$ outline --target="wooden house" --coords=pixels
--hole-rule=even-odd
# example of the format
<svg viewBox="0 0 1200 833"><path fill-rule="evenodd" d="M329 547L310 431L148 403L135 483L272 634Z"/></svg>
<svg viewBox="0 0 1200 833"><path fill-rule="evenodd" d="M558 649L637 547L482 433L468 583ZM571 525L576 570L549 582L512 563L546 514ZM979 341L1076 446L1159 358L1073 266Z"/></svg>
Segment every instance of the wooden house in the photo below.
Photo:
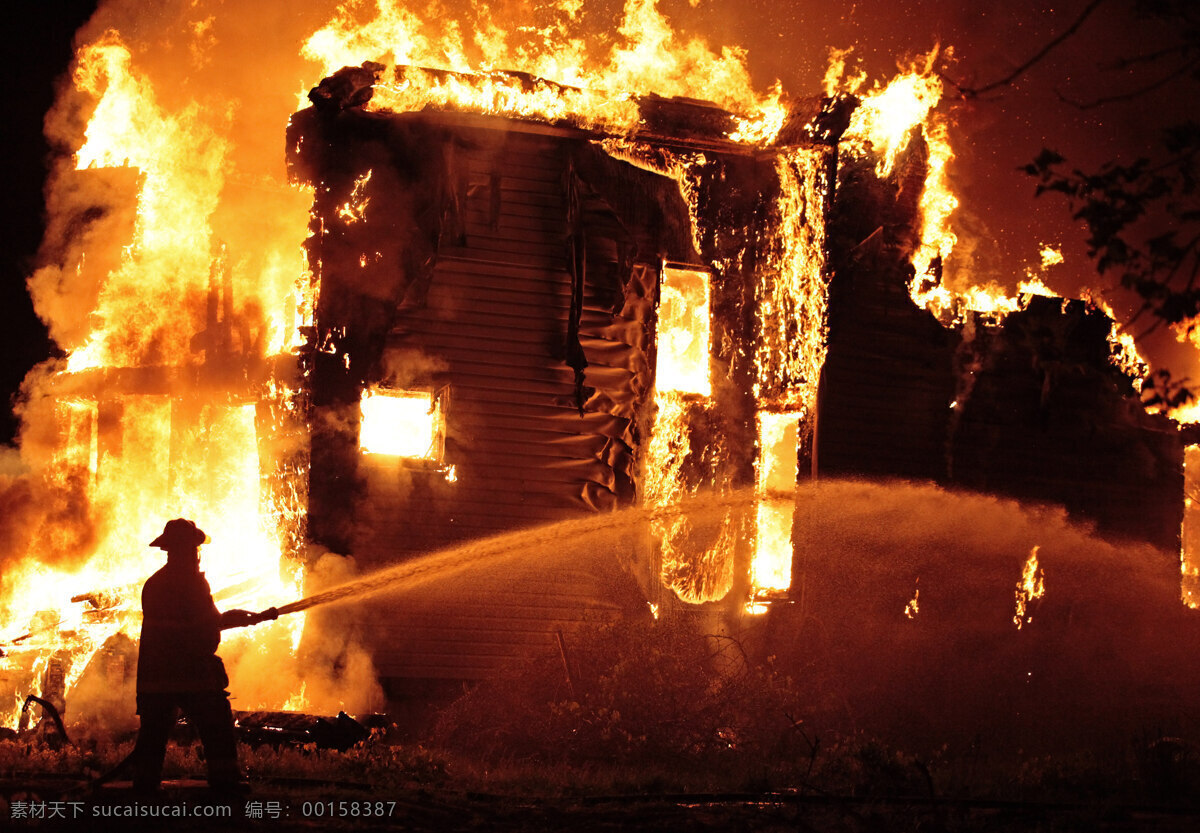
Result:
<svg viewBox="0 0 1200 833"><path fill-rule="evenodd" d="M1169 423L1142 415L1127 379L1108 366L1103 346L1108 320L1081 305L1036 302L1000 326L944 326L907 297L924 149L916 143L894 177L880 181L869 164L839 157L837 144L851 102L815 102L797 111L775 145L762 147L726 139L731 117L705 102L644 97L638 131L622 137L567 124L443 110L391 112L366 108L376 70L367 65L338 73L312 92L314 106L295 115L288 136L293 177L316 188L308 253L320 292L303 367L310 422L309 538L371 570L477 538L690 492L763 486L773 466L783 479L832 476L918 479L1065 504L1106 531L1172 545L1182 512L1181 444ZM622 561L579 552L551 564L513 565L373 605L365 630L384 681L476 679L529 652L556 650L556 634L585 623L692 605L728 619L788 591L754 580L754 539L765 521L734 517L734 542L712 558L664 565L662 536L648 535ZM682 300L697 331L707 383L672 383L680 419L666 425L662 355L669 348L667 296ZM790 426L780 453L762 438L768 416ZM671 467L649 457L655 432L672 450Z"/></svg>

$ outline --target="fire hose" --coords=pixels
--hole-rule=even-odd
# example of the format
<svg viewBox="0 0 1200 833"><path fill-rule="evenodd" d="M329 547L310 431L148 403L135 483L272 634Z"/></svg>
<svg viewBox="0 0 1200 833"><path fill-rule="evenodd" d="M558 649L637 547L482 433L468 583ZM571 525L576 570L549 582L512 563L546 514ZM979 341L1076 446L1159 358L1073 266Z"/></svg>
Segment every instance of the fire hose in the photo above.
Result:
<svg viewBox="0 0 1200 833"><path fill-rule="evenodd" d="M227 611L222 617L221 630L233 629L255 625L265 621L271 621L277 619L281 613L280 608L271 607L257 613L241 610ZM229 619L225 619L228 615L235 613L244 615Z"/></svg>

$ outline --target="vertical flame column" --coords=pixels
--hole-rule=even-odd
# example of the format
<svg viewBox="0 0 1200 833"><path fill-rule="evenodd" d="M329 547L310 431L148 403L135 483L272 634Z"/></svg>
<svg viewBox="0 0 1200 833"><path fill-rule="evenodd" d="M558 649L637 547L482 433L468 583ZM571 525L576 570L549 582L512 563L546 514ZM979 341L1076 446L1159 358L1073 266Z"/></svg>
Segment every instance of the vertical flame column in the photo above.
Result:
<svg viewBox="0 0 1200 833"><path fill-rule="evenodd" d="M816 406L817 386L826 353L828 279L825 252L825 225L828 174L833 151L827 148L780 150L773 170L778 190L766 218L763 250L755 282L755 377L753 386L756 414L755 483L759 499L755 519L755 542L751 559L748 613L764 613L770 601L784 596L791 587L793 554L792 528L794 501L787 499L794 491L800 470L800 458L810 450Z"/></svg>
<svg viewBox="0 0 1200 833"><path fill-rule="evenodd" d="M1185 448L1184 465L1184 510L1181 537L1181 598L1185 605L1194 608L1200 607L1200 445L1192 445Z"/></svg>
<svg viewBox="0 0 1200 833"><path fill-rule="evenodd" d="M645 484L646 502L659 507L677 502L703 483L706 477L689 470L698 467L693 444L708 444L708 439L697 436L694 427L702 425L713 408L711 362L712 343L711 274L705 269L668 265L663 266L658 309L654 424L649 448ZM728 593L733 581L732 532L728 517L719 521L714 532L708 520L683 515L654 523L654 533L659 542L662 582L685 602L696 603L721 600Z"/></svg>

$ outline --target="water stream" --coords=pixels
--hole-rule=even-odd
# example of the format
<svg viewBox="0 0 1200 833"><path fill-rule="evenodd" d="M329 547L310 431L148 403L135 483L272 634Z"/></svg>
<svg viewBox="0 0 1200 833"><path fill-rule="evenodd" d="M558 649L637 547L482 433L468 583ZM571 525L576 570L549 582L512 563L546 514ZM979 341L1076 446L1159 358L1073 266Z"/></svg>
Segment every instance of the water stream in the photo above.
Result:
<svg viewBox="0 0 1200 833"><path fill-rule="evenodd" d="M317 606L362 599L379 594L411 588L426 582L448 578L468 570L494 566L552 546L577 548L604 536L629 533L652 521L666 520L682 515L698 518L719 516L729 509L744 508L763 498L749 488L720 495L699 496L667 507L651 508L628 508L615 512L594 514L470 541L412 559L388 568L339 585L277 608L281 616ZM764 499L791 503L791 495L773 495Z"/></svg>
<svg viewBox="0 0 1200 833"><path fill-rule="evenodd" d="M1071 520L1061 508L907 482L823 481L799 486L794 496L772 498L794 502L794 572L790 603L775 605L767 617L748 617L741 623L748 648L758 638L761 656L771 657L775 668L811 687L812 712L849 729L872 729L924 740L943 738L964 741L985 732L991 745L1030 749L1057 742L1110 738L1121 744L1140 731L1184 731L1200 692L1200 615L1180 603L1178 556L1141 543L1112 541ZM346 582L279 608L285 614L322 605L345 603L510 564L549 563L582 551L600 555L650 522L684 515L698 522L722 517L730 509L751 507L760 496L748 491L696 498L665 509L637 508L589 516L470 541ZM1029 601L1018 617L1018 593L1034 546L1045 595Z"/></svg>

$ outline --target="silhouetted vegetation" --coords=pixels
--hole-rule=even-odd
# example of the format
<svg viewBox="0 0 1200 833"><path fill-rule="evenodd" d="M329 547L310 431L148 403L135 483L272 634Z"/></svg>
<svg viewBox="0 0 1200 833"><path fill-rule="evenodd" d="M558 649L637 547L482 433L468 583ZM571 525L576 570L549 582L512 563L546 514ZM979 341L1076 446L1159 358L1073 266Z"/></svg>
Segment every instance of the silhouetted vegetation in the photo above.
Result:
<svg viewBox="0 0 1200 833"><path fill-rule="evenodd" d="M721 773L736 780L739 772L751 781L779 771L791 774L807 766L814 746L801 717L811 697L770 663L750 663L736 640L703 635L683 622L663 622L650 625L627 622L573 635L569 641L570 681L560 657L550 657L495 680L482 683L442 713L433 733L432 744L459 754L469 754L484 762L624 768L630 772L665 769L684 777Z"/></svg>
<svg viewBox="0 0 1200 833"><path fill-rule="evenodd" d="M1105 283L1133 291L1142 301L1126 324L1140 338L1165 324L1190 337L1197 330L1200 305L1200 129L1185 104L1194 98L1194 83L1200 80L1200 14L1194 4L1183 0L1141 0L1133 5L1133 17L1161 24L1165 37L1151 48L1108 58L1100 66L1112 83L1109 93L1089 101L1069 102L1082 110L1135 99L1166 88L1174 91L1184 117L1160 130L1157 141L1133 161L1113 159L1092 170L1079 169L1053 149L1044 148L1023 170L1038 180L1037 194L1058 193L1066 197L1073 218L1086 226L1088 251ZM1160 371L1145 382L1146 404L1168 408L1189 402L1194 397L1188 380L1173 380L1168 372Z"/></svg>

